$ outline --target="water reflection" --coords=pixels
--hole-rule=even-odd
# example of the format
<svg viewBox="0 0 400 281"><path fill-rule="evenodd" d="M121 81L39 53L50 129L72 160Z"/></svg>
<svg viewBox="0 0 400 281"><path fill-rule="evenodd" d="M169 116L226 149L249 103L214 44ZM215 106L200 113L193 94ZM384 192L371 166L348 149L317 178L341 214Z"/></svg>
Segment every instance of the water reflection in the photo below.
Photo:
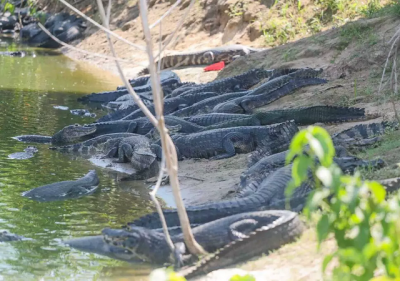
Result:
<svg viewBox="0 0 400 281"><path fill-rule="evenodd" d="M66 125L74 123L93 122L93 118L74 116L70 112L53 108L58 105L67 106L71 109L83 107L75 99L81 94L114 89L120 83L119 79L101 71L88 71L88 68L59 55L44 56L36 50L37 57L27 56L23 58L5 57L0 56L0 220L0 228L35 240L9 243L0 243L0 280L128 280L146 280L149 269L140 265L132 267L124 263L95 255L76 251L59 244L61 239L98 234L103 227L118 227L131 220L150 211L151 205L144 195L148 192L141 183L124 183L122 187L114 181L116 174L101 169L82 159L75 160L63 154L48 150L48 145L35 145L40 150L32 158L24 160L8 159L9 154L23 150L29 145L18 142L10 137L25 134L34 134L51 135ZM36 187L58 181L68 180L81 177L91 169L96 169L101 182L97 191L92 195L78 199L58 202L38 202L22 197L20 193ZM19 49L15 44L8 45L0 44L0 51ZM93 108L91 112L100 114L99 109Z"/></svg>

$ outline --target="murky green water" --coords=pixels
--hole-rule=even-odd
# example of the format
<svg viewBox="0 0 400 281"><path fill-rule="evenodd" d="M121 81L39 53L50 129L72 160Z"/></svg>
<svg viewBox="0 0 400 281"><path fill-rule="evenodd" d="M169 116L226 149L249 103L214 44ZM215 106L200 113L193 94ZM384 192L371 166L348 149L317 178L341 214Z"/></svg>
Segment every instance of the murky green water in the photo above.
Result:
<svg viewBox="0 0 400 281"><path fill-rule="evenodd" d="M60 243L61 239L99 234L103 227L117 227L149 211L150 205L146 188L140 183L130 182L116 183L115 174L96 167L86 160L80 159L74 160L65 155L49 150L47 145L36 145L40 150L33 158L25 160L12 160L7 158L10 153L22 151L28 144L18 142L10 137L25 134L51 135L66 125L73 123L91 122L95 119L75 116L69 112L52 108L56 105L67 106L72 109L85 107L76 101L79 95L96 91L113 90L120 82L118 78L87 65L82 65L63 56L48 55L39 52L36 57L28 56L22 58L0 57L0 230L6 230L35 240L0 244L0 280L145 280L149 269L142 266L132 265L96 255L83 253L66 247ZM97 169L100 179L100 186L93 195L74 200L44 203L29 200L21 196L22 192L45 184L81 177L91 169ZM20 49L8 39L0 38L0 51ZM100 114L99 109L91 109L95 113Z"/></svg>

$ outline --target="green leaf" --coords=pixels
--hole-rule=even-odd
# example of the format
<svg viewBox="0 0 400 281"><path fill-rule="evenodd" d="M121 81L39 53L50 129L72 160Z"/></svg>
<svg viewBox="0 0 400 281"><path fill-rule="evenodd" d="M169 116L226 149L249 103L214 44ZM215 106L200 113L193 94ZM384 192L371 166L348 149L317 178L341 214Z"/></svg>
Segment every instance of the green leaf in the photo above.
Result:
<svg viewBox="0 0 400 281"><path fill-rule="evenodd" d="M336 255L335 252L334 254L330 254L326 255L323 261L322 268L322 272L325 272L326 268L328 265Z"/></svg>
<svg viewBox="0 0 400 281"><path fill-rule="evenodd" d="M317 224L317 233L318 241L319 245L323 240L325 240L329 233L330 225L329 218L327 214L323 214Z"/></svg>
<svg viewBox="0 0 400 281"><path fill-rule="evenodd" d="M332 164L333 158L335 154L335 150L334 147L333 142L329 134L324 128L317 126L311 128L311 132L314 138L318 140L323 152L323 156L321 157L318 155L322 165L327 167Z"/></svg>
<svg viewBox="0 0 400 281"><path fill-rule="evenodd" d="M298 157L293 161L292 171L292 175L296 185L300 185L305 179L307 179L308 174L308 170L312 164L312 160L308 157L304 155L302 155Z"/></svg>
<svg viewBox="0 0 400 281"><path fill-rule="evenodd" d="M380 183L373 181L374 182L369 182L367 183L373 195L377 201L379 203L380 203L385 200L386 195L386 191L385 189Z"/></svg>

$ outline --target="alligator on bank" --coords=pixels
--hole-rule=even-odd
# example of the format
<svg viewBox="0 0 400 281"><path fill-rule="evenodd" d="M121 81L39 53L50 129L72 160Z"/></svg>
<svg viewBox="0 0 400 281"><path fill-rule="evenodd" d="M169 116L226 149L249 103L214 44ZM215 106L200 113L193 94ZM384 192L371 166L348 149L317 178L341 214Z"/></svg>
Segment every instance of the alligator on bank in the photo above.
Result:
<svg viewBox="0 0 400 281"><path fill-rule="evenodd" d="M97 188L99 184L99 179L95 170L90 170L85 176L76 180L72 181L63 181L50 184L38 187L28 191L22 193L22 196L41 202L58 201L79 198L86 195L92 194Z"/></svg>
<svg viewBox="0 0 400 281"><path fill-rule="evenodd" d="M70 145L54 147L50 147L49 149L56 150L65 153L69 153L81 156L81 157L88 158L95 155L102 155L109 158L113 158L117 155L119 143L124 139L128 137L138 136L137 134L127 133L118 133L112 134L104 135L78 143Z"/></svg>
<svg viewBox="0 0 400 281"><path fill-rule="evenodd" d="M12 138L22 142L47 143L45 144L61 145L68 144L74 142L87 135L91 134L95 132L96 128L90 127L84 127L77 124L74 125L70 125L65 127L61 130L53 135L52 137L48 136L34 135L23 135L14 137Z"/></svg>
<svg viewBox="0 0 400 281"><path fill-rule="evenodd" d="M251 151L261 145L266 145L283 136L287 139L287 144L298 130L297 126L292 121L268 126L251 126L224 128L204 131L185 135L175 135L171 137L177 151L178 159L187 158L209 158L214 160L228 158L233 156L237 153L246 153ZM157 156L160 157L161 146ZM156 148L159 143L152 146ZM290 132L288 136L286 132Z"/></svg>
<svg viewBox="0 0 400 281"><path fill-rule="evenodd" d="M120 86L122 87L118 87L116 91L109 91L97 93L94 93L78 98L78 101L85 102L95 102L106 103L114 101L123 96L129 94L128 90L124 87ZM186 85L186 83L182 83L178 75L171 71L164 71L160 76L161 86L165 95L169 94L174 90L182 86ZM135 80L131 80L131 84L135 92L139 95L142 93L151 92L152 90L150 81L148 77L143 77Z"/></svg>
<svg viewBox="0 0 400 281"><path fill-rule="evenodd" d="M324 79L318 78L316 77L322 73L322 69L315 70L310 68L304 68L286 75L280 76L267 82L252 90L246 95L218 105L214 108L213 112L228 113L251 113L253 108L262 106L270 103L286 95L299 88L310 85L322 84L328 82Z"/></svg>
<svg viewBox="0 0 400 281"><path fill-rule="evenodd" d="M264 79L269 77L273 74L273 70L265 70L260 68L256 68L243 73L236 76L215 80L198 86L188 91L182 93L178 96L182 96L189 95L194 93L203 92L210 92L208 91L219 93L219 94L236 92L241 91L245 91L259 83ZM179 95L172 95L173 97Z"/></svg>
<svg viewBox="0 0 400 281"><path fill-rule="evenodd" d="M226 46L218 47L210 49L199 51L173 55L167 56L162 58L161 61L160 66L162 70L167 68L187 66L206 65L212 64L218 62L223 61L227 64L233 60L238 57L247 55L251 53L262 51L264 49L257 49L241 45L228 45ZM149 74L149 69L145 68L138 73L138 76L142 75ZM158 65L158 60L155 64Z"/></svg>
<svg viewBox="0 0 400 281"><path fill-rule="evenodd" d="M229 200L190 206L186 207L187 214L190 222L196 224L201 224L234 214L262 210L273 209L271 210L286 209L286 201L290 201L290 209L298 212L302 210L305 204L308 193L314 189L314 178L310 172L307 179L300 187L296 188L292 196L289 200L285 198L285 190L289 182L292 178L292 164L278 169L272 173L260 183L255 193L243 198L237 198ZM344 158L335 158L334 160L343 171L353 170L357 167L364 167L381 168L385 163L381 160L365 161L355 157L346 157ZM138 226L150 228L160 228L161 224L158 213L155 212L144 216L128 224L128 226ZM163 210L164 215L168 226L179 226L180 224L176 210ZM291 202L291 199L296 199Z"/></svg>
<svg viewBox="0 0 400 281"><path fill-rule="evenodd" d="M304 226L296 213L287 211L269 211L275 213L281 212L281 216L271 224L260 227L238 239L233 241L214 253L200 260L200 262L193 266L184 268L177 273L181 274L189 280L202 274L206 274L214 270L232 265L252 258L263 254L267 254L272 251L277 249L286 244L294 242L301 236L304 230Z"/></svg>
<svg viewBox="0 0 400 281"><path fill-rule="evenodd" d="M261 211L257 212L247 212L229 216L206 223L191 229L195 239L203 248L206 252L214 252L230 243L239 239L245 239L251 233L263 227L267 227L274 228L276 235L289 236L293 240L302 234L303 228L301 221L297 218L297 214L289 211ZM181 265L184 261L183 254L189 254L186 249L184 242L183 234L174 235L171 237L172 241L176 246L176 252L172 253L166 241L164 234L153 230L134 226L130 226L126 230L108 229L110 228L103 229L102 233L105 241L109 245L130 251L133 256L141 258L143 261L158 264L172 263L176 257ZM295 220L295 231L288 233L283 233L286 223ZM268 249L276 242L269 239L265 239L263 250ZM257 249L247 248L248 253ZM268 238L275 239L272 236Z"/></svg>

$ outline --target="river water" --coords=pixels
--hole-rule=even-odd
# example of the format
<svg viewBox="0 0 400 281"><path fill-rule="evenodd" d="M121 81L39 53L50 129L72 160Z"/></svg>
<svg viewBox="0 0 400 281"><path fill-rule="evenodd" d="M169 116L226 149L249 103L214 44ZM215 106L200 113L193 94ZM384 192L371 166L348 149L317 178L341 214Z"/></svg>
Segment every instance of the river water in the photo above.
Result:
<svg viewBox="0 0 400 281"><path fill-rule="evenodd" d="M57 109L53 106L66 106L70 109L86 108L76 100L79 96L98 91L114 90L120 82L118 77L91 66L79 63L61 55L43 50L25 49L36 52L36 56L14 57L0 56L0 230L7 230L34 240L5 243L0 243L0 280L146 280L150 269L141 265L133 265L92 254L85 253L63 246L60 240L90 235L98 235L103 227L118 227L150 211L151 205L146 187L141 182L115 182L116 174L94 166L90 162L83 159L74 159L62 154L48 149L48 145L35 145L39 150L34 157L26 160L16 160L7 158L9 154L22 151L29 145L10 138L18 135L27 134L51 135L68 124L93 122L94 118L75 116L67 110ZM59 181L75 179L87 173L92 168L98 172L100 183L98 190L92 195L74 200L41 203L22 197L20 193L39 186ZM0 37L0 51L23 49L9 38ZM91 108L91 112L102 114L100 108Z"/></svg>

